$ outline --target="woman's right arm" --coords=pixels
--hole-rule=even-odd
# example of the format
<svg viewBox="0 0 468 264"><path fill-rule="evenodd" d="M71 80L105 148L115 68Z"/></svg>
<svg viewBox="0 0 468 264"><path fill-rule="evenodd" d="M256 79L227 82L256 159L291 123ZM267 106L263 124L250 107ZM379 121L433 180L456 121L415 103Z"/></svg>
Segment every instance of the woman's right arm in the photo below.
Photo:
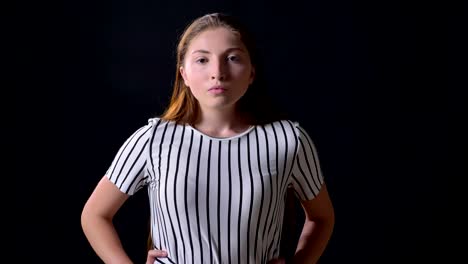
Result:
<svg viewBox="0 0 468 264"><path fill-rule="evenodd" d="M128 198L130 196L120 191L105 175L100 181L87 201L82 211L81 218L81 223L83 231L91 246L104 263L129 264L132 262L124 250L119 237L113 224L112 219L116 213Z"/></svg>

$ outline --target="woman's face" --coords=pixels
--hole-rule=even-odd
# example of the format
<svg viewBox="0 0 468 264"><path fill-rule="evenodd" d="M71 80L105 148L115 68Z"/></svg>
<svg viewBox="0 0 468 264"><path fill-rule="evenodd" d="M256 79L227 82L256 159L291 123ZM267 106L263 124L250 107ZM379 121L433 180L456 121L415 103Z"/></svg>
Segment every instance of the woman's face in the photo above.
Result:
<svg viewBox="0 0 468 264"><path fill-rule="evenodd" d="M194 38L189 45L187 51L183 65L179 69L185 83L190 89L192 93L199 103L202 110L214 109L221 110L234 106L237 101L244 95L254 78L254 69L251 64L250 57L246 48L240 39L239 35L223 27L212 29L204 31Z"/></svg>

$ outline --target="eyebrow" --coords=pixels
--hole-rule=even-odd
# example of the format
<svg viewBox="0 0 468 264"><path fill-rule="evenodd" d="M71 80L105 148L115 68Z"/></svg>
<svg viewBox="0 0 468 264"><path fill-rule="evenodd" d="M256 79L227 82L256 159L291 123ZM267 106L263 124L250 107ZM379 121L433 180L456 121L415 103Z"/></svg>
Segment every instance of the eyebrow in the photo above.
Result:
<svg viewBox="0 0 468 264"><path fill-rule="evenodd" d="M237 47L232 47L234 48L230 48L225 51L226 52L230 52L235 50L240 51L245 53L245 50L241 48ZM197 50L196 50L191 53L193 54L199 52L197 53L202 53L209 54L210 52L206 50L201 49Z"/></svg>

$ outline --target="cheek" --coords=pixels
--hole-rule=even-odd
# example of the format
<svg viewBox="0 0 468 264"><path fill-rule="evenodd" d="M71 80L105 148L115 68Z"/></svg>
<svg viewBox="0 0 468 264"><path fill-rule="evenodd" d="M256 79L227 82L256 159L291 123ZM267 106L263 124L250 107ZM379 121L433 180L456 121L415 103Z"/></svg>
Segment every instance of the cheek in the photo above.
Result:
<svg viewBox="0 0 468 264"><path fill-rule="evenodd" d="M200 75L196 74L193 74L189 76L189 80L188 85L189 83L189 88L194 96L197 97L198 97L199 94L203 87L203 83L204 83Z"/></svg>
<svg viewBox="0 0 468 264"><path fill-rule="evenodd" d="M251 76L251 70L248 68L242 68L244 69L239 69L239 70L235 72L235 74L239 80L246 81L248 82L250 80Z"/></svg>
<svg viewBox="0 0 468 264"><path fill-rule="evenodd" d="M205 79L205 75L206 75L202 69L200 69L192 68L187 74L188 79L192 84L192 85L196 84Z"/></svg>

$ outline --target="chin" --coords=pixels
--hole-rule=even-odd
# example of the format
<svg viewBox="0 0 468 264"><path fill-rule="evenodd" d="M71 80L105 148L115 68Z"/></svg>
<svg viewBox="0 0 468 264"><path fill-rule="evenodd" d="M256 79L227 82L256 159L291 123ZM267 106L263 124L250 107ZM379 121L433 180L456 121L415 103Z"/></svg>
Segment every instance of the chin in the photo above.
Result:
<svg viewBox="0 0 468 264"><path fill-rule="evenodd" d="M232 107L235 103L236 102L224 101L222 102L218 102L207 105L205 105L209 108L219 110L223 110Z"/></svg>

